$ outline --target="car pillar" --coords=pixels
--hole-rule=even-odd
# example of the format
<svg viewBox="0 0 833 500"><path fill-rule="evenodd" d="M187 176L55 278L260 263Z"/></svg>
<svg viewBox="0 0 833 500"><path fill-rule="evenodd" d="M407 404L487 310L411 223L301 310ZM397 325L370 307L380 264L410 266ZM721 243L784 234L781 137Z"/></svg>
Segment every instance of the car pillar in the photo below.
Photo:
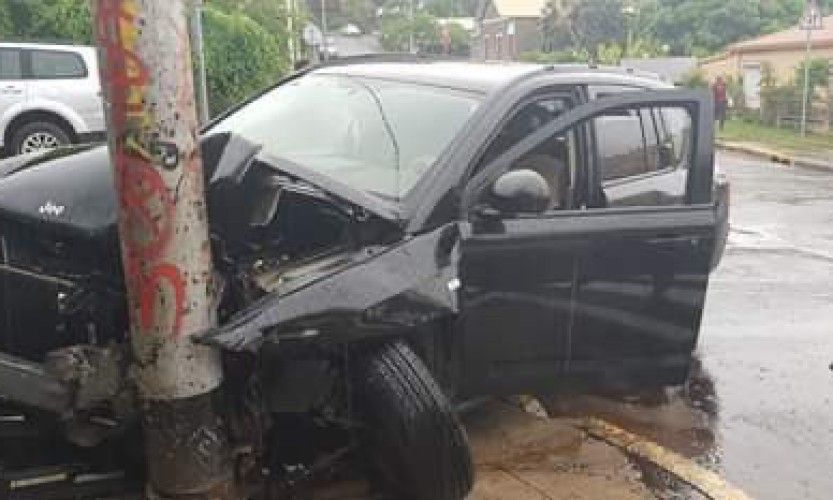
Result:
<svg viewBox="0 0 833 500"><path fill-rule="evenodd" d="M99 47L102 79L107 99L108 136L118 201L119 234L129 310L135 375L142 417L149 496L171 498L231 498L235 496L228 437L217 403L223 374L218 350L193 343L191 336L216 326L217 286L214 282L192 71L187 21L193 5L184 0L93 0L94 22Z"/></svg>

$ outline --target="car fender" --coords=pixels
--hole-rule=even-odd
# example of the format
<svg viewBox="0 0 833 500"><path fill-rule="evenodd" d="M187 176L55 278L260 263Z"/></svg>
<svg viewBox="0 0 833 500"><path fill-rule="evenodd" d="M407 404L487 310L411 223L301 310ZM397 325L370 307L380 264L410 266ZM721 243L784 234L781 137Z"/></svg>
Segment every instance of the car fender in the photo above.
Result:
<svg viewBox="0 0 833 500"><path fill-rule="evenodd" d="M428 233L409 237L379 251L360 250L352 262L289 293L268 295L235 315L230 321L220 327L195 336L195 341L230 351L258 351L267 338L278 342L287 341L345 342L369 337L397 334L435 320L458 313L458 270L460 231L458 223L454 222Z"/></svg>
<svg viewBox="0 0 833 500"><path fill-rule="evenodd" d="M11 105L0 117L0 137L5 137L9 124L16 118L25 113L36 111L51 113L56 115L62 118L72 126L74 133L79 134L91 132L90 128L81 115L65 104L50 100L41 98L36 98Z"/></svg>

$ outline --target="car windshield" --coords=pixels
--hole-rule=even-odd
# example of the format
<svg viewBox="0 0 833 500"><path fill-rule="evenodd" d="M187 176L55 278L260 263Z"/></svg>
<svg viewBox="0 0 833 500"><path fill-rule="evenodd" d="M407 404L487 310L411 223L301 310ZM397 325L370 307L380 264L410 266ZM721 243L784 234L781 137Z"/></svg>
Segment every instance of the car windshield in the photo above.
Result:
<svg viewBox="0 0 833 500"><path fill-rule="evenodd" d="M343 75L311 74L294 80L276 88L243 107L213 127L211 133L232 132L262 146L265 153L278 159L286 159L333 178L354 188L392 199L401 199L430 168L480 104L481 95L441 87Z"/></svg>

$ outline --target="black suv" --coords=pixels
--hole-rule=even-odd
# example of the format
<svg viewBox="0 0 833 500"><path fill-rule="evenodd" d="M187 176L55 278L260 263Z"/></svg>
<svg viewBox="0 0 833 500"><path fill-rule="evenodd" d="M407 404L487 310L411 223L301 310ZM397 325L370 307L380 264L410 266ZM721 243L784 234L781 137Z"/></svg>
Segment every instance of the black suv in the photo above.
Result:
<svg viewBox="0 0 833 500"><path fill-rule="evenodd" d="M369 467L398 498L461 499L472 486L472 467L465 436L450 404L485 394L540 393L562 387L600 388L679 384L686 378L697 339L709 274L720 258L727 233L728 187L714 176L712 101L706 92L674 89L651 77L618 70L573 66L504 65L455 62L348 61L301 71L207 126L202 139L215 265L224 282L219 327L195 340L221 348L226 358L226 391L241 401L229 415L259 429L233 438L252 449L256 471L271 470L274 481L286 486L285 464L314 463L308 448L342 449L324 439L307 439L294 456L285 433L342 431L379 463ZM56 412L79 425L63 427L70 441L100 448L131 433L132 406L111 404L129 392L130 380L110 359L129 359L128 326L116 227L116 203L106 147L73 148L0 162L0 393L16 404ZM92 433L103 416L119 425ZM83 377L74 368L83 359ZM83 427L84 440L72 433Z"/></svg>

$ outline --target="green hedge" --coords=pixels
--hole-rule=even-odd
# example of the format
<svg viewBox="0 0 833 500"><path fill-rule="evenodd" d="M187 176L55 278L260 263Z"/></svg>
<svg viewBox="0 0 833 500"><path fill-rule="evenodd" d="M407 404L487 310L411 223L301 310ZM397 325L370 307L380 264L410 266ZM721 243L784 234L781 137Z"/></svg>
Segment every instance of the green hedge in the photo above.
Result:
<svg viewBox="0 0 833 500"><path fill-rule="evenodd" d="M205 52L211 114L215 115L279 80L289 69L288 57L281 49L282 44L259 24L243 14L227 14L208 7L204 13Z"/></svg>

